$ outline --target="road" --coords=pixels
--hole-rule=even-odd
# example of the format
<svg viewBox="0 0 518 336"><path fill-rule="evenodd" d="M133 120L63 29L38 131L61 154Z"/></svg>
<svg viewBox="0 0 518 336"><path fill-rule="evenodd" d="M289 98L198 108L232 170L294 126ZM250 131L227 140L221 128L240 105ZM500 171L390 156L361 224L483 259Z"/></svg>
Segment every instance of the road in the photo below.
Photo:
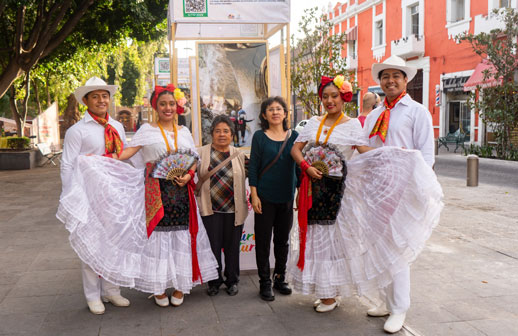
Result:
<svg viewBox="0 0 518 336"><path fill-rule="evenodd" d="M479 161L479 183L516 189L518 189L518 161L507 161L481 158ZM435 170L438 176L452 177L455 178L466 179L466 157L462 155L445 152L441 151L436 158Z"/></svg>

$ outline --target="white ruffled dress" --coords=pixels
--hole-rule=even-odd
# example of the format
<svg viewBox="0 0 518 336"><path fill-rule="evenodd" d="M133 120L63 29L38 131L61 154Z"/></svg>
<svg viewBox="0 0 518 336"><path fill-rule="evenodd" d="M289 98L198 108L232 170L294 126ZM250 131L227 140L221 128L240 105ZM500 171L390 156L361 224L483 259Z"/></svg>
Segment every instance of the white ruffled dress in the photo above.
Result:
<svg viewBox="0 0 518 336"><path fill-rule="evenodd" d="M76 162L72 183L61 196L57 216L65 225L70 234L69 241L80 259L106 280L117 285L136 289L148 293L161 294L171 287L186 294L201 281L192 282L191 240L189 230L165 231L155 231L147 238L146 228L144 170L146 162L152 162L167 151L163 137L159 129L144 123L134 136L128 147L143 146L131 160L134 165L100 156L79 156ZM218 264L211 250L209 240L198 211L197 256L203 283L218 278L217 268ZM178 147L196 151L191 134L185 126L178 130ZM166 132L171 149L174 149L173 132Z"/></svg>
<svg viewBox="0 0 518 336"><path fill-rule="evenodd" d="M423 248L433 229L438 223L443 204L442 190L434 172L424 161L420 152L416 150L407 150L394 147L381 147L353 157L354 145L368 145L367 138L358 119L352 119L348 122L336 126L328 141L338 147L347 161L347 172L344 193L335 224L329 225L308 225L305 255L305 265L302 272L297 266L299 255L298 231L294 233L295 241L292 245L291 257L288 269L290 281L296 291L306 294L313 294L320 298L372 294L392 283L393 276L411 264ZM320 122L317 118L312 117L297 138L296 142L314 142Z"/></svg>

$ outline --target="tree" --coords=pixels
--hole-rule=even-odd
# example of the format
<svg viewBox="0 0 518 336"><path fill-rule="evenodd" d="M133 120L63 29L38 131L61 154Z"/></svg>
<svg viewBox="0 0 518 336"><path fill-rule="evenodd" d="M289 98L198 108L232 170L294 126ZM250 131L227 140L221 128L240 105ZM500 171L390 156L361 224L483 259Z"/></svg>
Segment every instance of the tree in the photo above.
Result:
<svg viewBox="0 0 518 336"><path fill-rule="evenodd" d="M114 1L110 0L68 0L64 1L50 0L9 0L0 2L0 99L21 75L27 77L38 63L45 63L49 66L45 75L37 77L41 80L59 76L54 65L73 59L76 54L91 52L90 56L95 57L95 50L104 45L119 44L127 38L132 38L142 41L155 39L165 33L156 27L166 19L168 0L145 0L141 1L127 0ZM18 92L12 92L14 96L10 96L12 113L16 120L22 117L16 112ZM47 105L50 100L49 80L46 85ZM56 81L62 85L71 84L66 81ZM28 90L24 96L30 97Z"/></svg>
<svg viewBox="0 0 518 336"><path fill-rule="evenodd" d="M517 54L518 46L516 42L518 37L518 12L512 9L494 10L493 14L504 23L504 29L493 29L488 33L481 33L477 35L467 34L461 35L460 40L470 43L474 51L489 63L494 69L484 71L484 82L496 81L498 85L491 87L485 87L478 86L476 92L471 93L469 105L479 111L484 122L493 128L497 143L496 150L497 157L504 159L514 156L518 157L518 148L513 148L511 141L511 132L518 127L518 69L518 61Z"/></svg>
<svg viewBox="0 0 518 336"><path fill-rule="evenodd" d="M345 34L330 34L332 28L332 24L324 14L317 15L317 7L306 10L302 20L299 25L299 31L304 34L303 38L296 42L294 36L292 36L292 44L294 47L294 55L292 59L292 67L291 80L292 90L296 95L298 100L302 102L304 112L310 116L319 114L321 113L320 102L317 91L322 75L333 77L339 74L343 74L348 79L349 75L346 69L346 63L345 59L341 57L341 52L346 39ZM354 107L347 104L346 109L354 109Z"/></svg>

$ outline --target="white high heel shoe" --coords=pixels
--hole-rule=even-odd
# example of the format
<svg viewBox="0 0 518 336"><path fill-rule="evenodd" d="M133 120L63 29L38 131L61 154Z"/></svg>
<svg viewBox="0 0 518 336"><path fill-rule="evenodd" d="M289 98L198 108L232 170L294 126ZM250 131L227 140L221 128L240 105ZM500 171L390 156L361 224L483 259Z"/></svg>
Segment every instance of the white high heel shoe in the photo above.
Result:
<svg viewBox="0 0 518 336"><path fill-rule="evenodd" d="M179 306L183 303L185 295L183 295L183 293L181 298L176 298L173 293L170 298L171 303L174 307L178 307Z"/></svg>
<svg viewBox="0 0 518 336"><path fill-rule="evenodd" d="M324 304L320 299L320 303L315 307L316 312L323 313L332 311L340 305L340 301L335 298L335 301L331 304Z"/></svg>
<svg viewBox="0 0 518 336"><path fill-rule="evenodd" d="M159 298L155 295L151 295L147 298L149 299L153 297L156 304L161 307L165 307L169 306L169 299L167 296L167 295L163 298Z"/></svg>

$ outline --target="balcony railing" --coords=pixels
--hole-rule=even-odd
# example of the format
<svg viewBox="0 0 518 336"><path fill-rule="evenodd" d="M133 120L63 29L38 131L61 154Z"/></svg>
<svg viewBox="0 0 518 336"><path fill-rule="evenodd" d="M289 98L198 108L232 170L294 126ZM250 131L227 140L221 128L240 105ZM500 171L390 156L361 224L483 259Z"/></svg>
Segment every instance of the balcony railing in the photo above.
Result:
<svg viewBox="0 0 518 336"><path fill-rule="evenodd" d="M392 41L391 44L392 55L396 55L405 58L409 58L417 56L423 56L425 52L425 48L424 37L413 35L409 35L411 36L401 38L401 39Z"/></svg>

